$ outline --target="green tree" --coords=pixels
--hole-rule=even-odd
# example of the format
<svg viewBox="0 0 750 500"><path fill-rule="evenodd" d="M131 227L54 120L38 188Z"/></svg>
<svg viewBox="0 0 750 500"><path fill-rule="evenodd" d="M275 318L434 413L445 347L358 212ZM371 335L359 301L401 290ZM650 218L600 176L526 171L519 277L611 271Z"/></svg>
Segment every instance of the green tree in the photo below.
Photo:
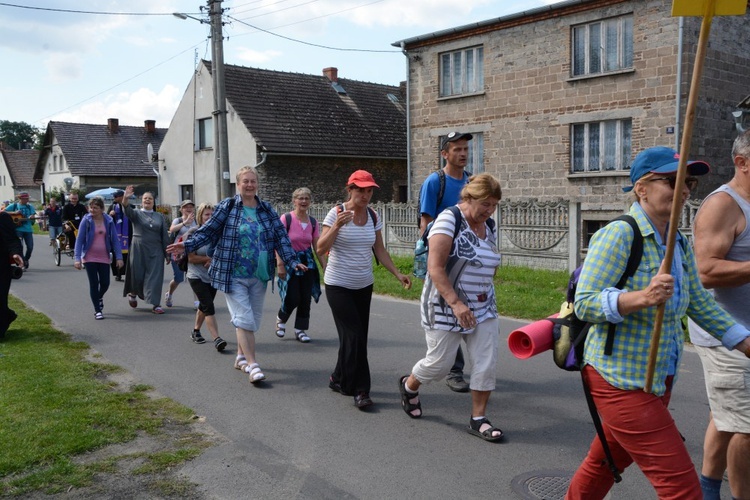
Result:
<svg viewBox="0 0 750 500"><path fill-rule="evenodd" d="M22 149L30 147L37 149L41 149L41 142L44 132L30 124L23 122L14 122L6 120L0 120L0 139L11 147L17 149Z"/></svg>

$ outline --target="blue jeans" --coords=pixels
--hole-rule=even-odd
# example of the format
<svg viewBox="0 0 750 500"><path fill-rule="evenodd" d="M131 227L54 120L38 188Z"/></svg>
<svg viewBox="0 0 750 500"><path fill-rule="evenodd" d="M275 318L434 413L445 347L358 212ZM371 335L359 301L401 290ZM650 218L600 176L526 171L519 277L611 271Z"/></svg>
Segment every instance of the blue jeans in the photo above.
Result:
<svg viewBox="0 0 750 500"><path fill-rule="evenodd" d="M62 226L50 226L48 227L49 231L49 236L50 240L55 240L61 233L62 235Z"/></svg>
<svg viewBox="0 0 750 500"><path fill-rule="evenodd" d="M23 258L25 265L28 265L33 249L34 245L33 232L26 232L16 231L16 235L18 236L22 243L26 248Z"/></svg>
<svg viewBox="0 0 750 500"><path fill-rule="evenodd" d="M84 266L88 277L90 290L90 297L95 310L95 312L101 312L101 307L100 305L104 295L110 286L109 264L105 263L91 262L86 262Z"/></svg>

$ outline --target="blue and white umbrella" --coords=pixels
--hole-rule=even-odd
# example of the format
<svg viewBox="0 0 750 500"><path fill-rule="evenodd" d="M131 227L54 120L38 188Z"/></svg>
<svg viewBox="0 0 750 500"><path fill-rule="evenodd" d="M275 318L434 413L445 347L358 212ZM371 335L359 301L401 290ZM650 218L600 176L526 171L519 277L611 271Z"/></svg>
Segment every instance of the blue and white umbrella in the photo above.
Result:
<svg viewBox="0 0 750 500"><path fill-rule="evenodd" d="M106 199L113 198L114 193L118 191L123 191L122 189L109 187L108 188L104 188L96 190L90 193L86 194L85 198L90 199L96 197L101 197Z"/></svg>

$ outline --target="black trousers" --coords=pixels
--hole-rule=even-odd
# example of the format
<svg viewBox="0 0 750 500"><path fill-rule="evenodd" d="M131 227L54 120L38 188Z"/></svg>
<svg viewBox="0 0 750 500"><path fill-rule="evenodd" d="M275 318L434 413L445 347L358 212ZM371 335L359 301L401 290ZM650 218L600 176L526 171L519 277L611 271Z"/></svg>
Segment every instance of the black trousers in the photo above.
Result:
<svg viewBox="0 0 750 500"><path fill-rule="evenodd" d="M354 290L338 286L326 285L325 293L336 325L340 343L336 367L331 376L334 381L340 383L343 394L354 395L361 392L370 393L371 382L367 351L370 306L373 286L371 285L362 289Z"/></svg>
<svg viewBox="0 0 750 500"><path fill-rule="evenodd" d="M282 323L286 323L295 309L297 310L296 314L294 327L298 330L308 330L309 325L313 280L313 272L309 271L299 275L292 273L289 277L286 294L282 306L279 310L277 315Z"/></svg>
<svg viewBox="0 0 750 500"><path fill-rule="evenodd" d="M3 338L10 324L10 319L15 317L15 313L8 306L8 298L11 281L10 266L6 259L6 262L0 262L0 338Z"/></svg>

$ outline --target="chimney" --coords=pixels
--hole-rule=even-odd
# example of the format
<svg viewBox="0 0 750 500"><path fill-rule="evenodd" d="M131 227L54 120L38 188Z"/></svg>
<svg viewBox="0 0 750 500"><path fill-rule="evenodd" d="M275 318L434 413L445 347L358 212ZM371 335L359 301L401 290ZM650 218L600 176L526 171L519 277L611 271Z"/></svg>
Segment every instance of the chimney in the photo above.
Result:
<svg viewBox="0 0 750 500"><path fill-rule="evenodd" d="M152 135L155 131L155 120L145 120L144 123L146 132Z"/></svg>
<svg viewBox="0 0 750 500"><path fill-rule="evenodd" d="M108 121L108 128L110 132L114 134L119 132L119 120L116 118L109 118Z"/></svg>
<svg viewBox="0 0 750 500"><path fill-rule="evenodd" d="M405 81L401 81L399 85L399 90L400 96L404 102L405 100L406 102L407 94L407 82Z"/></svg>
<svg viewBox="0 0 750 500"><path fill-rule="evenodd" d="M332 83L336 83L338 79L337 76L338 69L335 67L329 67L323 69L323 73Z"/></svg>

